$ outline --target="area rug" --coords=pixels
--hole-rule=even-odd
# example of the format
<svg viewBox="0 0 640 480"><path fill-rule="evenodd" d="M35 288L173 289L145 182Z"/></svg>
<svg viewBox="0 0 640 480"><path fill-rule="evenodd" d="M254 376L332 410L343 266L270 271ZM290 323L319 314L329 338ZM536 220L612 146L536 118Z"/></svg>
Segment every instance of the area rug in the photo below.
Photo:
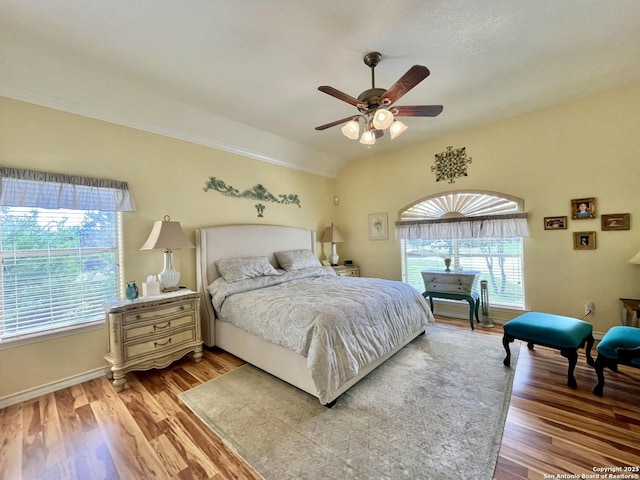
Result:
<svg viewBox="0 0 640 480"><path fill-rule="evenodd" d="M341 396L332 409L320 405L317 399L250 365L246 365L181 394L181 400L266 480L339 479L470 479L479 480L492 478L502 437L519 349L519 341L512 344L511 369L502 365L505 354L500 336L458 330L434 325Z"/></svg>

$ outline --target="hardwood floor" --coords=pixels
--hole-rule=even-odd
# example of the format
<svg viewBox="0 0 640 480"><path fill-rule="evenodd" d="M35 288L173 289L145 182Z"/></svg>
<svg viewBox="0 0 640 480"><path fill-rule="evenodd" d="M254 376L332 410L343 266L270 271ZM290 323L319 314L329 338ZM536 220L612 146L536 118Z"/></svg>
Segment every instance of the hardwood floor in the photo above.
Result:
<svg viewBox="0 0 640 480"><path fill-rule="evenodd" d="M196 364L187 357L166 369L128 374L129 388L118 395L106 378L97 379L0 410L0 480L61 479L260 479L258 475L231 451L178 400L177 394L240 366L241 361L219 350L205 351L202 363ZM537 346L530 352L523 343L520 350L509 411L494 478L500 480L557 478L559 474L594 474L594 467L640 467L640 369L621 367L619 373L607 372L604 398L599 398L590 393L597 377L581 355L576 369L577 391L565 387L567 362L557 351ZM468 329L468 322L438 317L437 328ZM478 335L502 335L501 327L476 329ZM476 368L483 368L480 358Z"/></svg>

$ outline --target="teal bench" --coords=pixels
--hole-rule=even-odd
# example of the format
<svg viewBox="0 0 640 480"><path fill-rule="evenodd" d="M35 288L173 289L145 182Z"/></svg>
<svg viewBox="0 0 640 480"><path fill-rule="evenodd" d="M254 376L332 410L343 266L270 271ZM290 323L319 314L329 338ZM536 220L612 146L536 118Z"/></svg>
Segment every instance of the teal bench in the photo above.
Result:
<svg viewBox="0 0 640 480"><path fill-rule="evenodd" d="M479 315L478 317L480 299L478 294L474 292L467 294L463 294L432 291L426 291L422 293L424 298L429 300L430 307L432 312L434 311L433 298L441 298L454 300L467 301L470 307L469 314L469 321L472 330L474 330L474 315L477 322L479 322Z"/></svg>
<svg viewBox="0 0 640 480"><path fill-rule="evenodd" d="M617 371L618 364L622 364L631 367L640 368L640 328L625 326L614 326L605 334L599 343L597 348L598 356L595 362L595 368L598 379L598 384L593 388L593 393L598 396L602 396L605 382L604 377L604 369L609 368L613 371Z"/></svg>
<svg viewBox="0 0 640 480"><path fill-rule="evenodd" d="M574 376L574 372L578 357L577 350L586 344L585 351L588 363L592 367L595 363L591 355L591 349L594 343L592 332L592 325L579 319L539 312L528 312L504 324L503 346L506 352L506 357L503 362L505 366L510 366L511 355L509 345L516 339L527 342L528 348L532 351L534 344L560 350L561 355L569 360L568 375L567 385L571 388L576 388L577 384Z"/></svg>

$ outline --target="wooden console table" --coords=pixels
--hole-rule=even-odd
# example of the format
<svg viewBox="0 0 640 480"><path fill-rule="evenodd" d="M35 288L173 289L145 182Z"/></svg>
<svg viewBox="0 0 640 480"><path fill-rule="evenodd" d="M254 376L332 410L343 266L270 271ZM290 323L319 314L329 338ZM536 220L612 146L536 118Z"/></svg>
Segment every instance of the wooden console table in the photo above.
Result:
<svg viewBox="0 0 640 480"><path fill-rule="evenodd" d="M472 331L474 329L474 317L479 323L479 315L478 317L480 299L479 294L472 291L476 277L479 272L445 272L421 271L424 283L425 289L422 295L430 300L429 301L432 312L434 307L433 302L433 298L439 298L464 301L469 303L469 320Z"/></svg>

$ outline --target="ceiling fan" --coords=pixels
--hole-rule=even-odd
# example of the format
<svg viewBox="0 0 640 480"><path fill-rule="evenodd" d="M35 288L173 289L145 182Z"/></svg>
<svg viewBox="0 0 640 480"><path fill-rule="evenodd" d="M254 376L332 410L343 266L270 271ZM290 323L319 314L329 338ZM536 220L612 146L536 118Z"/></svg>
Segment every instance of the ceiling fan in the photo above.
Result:
<svg viewBox="0 0 640 480"><path fill-rule="evenodd" d="M404 106L394 106L392 105L431 73L426 66L414 65L394 84L389 89L375 88L375 68L383 57L379 52L369 52L363 58L365 64L371 68L372 87L364 91L356 98L329 86L319 86L318 90L350 104L356 107L360 113L314 128L318 130L323 130L345 123L342 129L343 134L351 139L358 139L360 131L360 120L365 130L360 138L360 143L371 145L375 144L376 139L384 134L385 129L389 128L391 139L395 138L406 130L407 126L394 117L435 117L442 112L444 106L438 105Z"/></svg>

